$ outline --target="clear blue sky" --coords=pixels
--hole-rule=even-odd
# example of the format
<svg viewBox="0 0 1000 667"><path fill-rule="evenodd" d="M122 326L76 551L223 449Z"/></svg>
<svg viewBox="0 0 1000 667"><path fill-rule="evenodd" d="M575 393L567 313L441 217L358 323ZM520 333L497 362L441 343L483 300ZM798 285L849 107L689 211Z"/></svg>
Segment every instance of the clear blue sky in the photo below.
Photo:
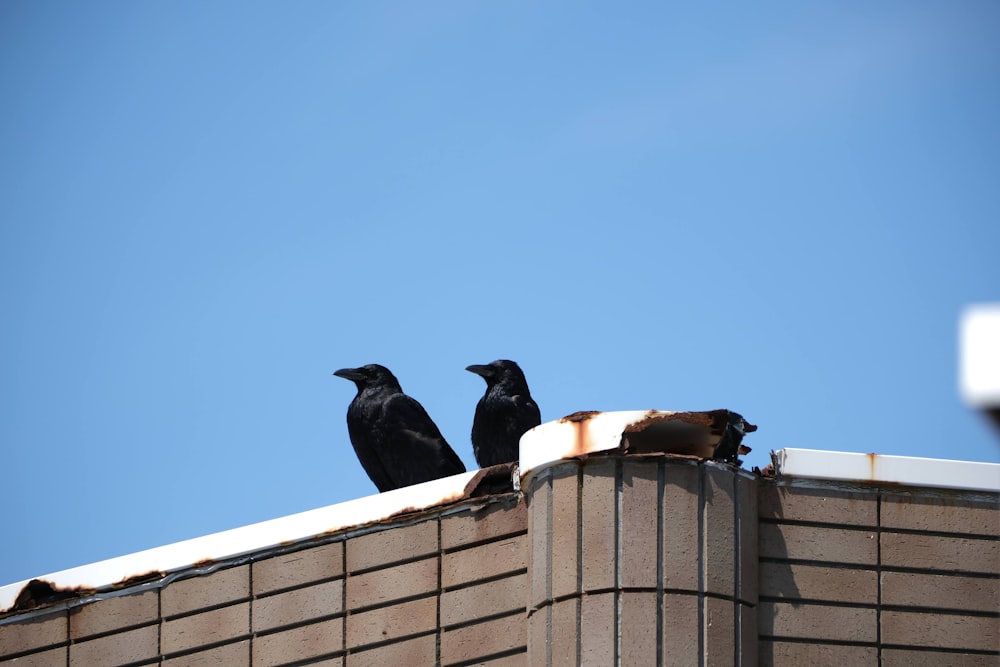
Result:
<svg viewBox="0 0 1000 667"><path fill-rule="evenodd" d="M988 422L962 404L956 388L956 328L964 305L1000 300L1000 5L995 2L643 3L44 2L9 0L0 4L0 309L0 467L5 510L0 515L0 584L375 493L349 446L344 415L355 388L331 371L372 362L385 364L427 409L468 466L474 464L468 432L484 383L463 367L508 357L522 364L546 422L577 410L731 408L759 425L746 466L767 464L769 450L792 447L998 461L1000 449Z"/></svg>

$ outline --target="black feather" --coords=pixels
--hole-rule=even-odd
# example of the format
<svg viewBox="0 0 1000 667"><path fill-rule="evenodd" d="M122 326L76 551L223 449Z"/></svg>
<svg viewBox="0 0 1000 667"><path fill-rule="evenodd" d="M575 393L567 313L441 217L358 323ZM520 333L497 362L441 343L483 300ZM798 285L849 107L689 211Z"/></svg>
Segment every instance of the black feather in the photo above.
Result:
<svg viewBox="0 0 1000 667"><path fill-rule="evenodd" d="M541 423L540 411L530 394L524 374L515 362L507 360L497 360L487 365L471 365L467 370L483 377L487 384L485 394L477 403L471 437L476 461L482 468L518 460L518 447L520 438L525 432Z"/></svg>
<svg viewBox="0 0 1000 667"><path fill-rule="evenodd" d="M333 374L353 381L359 391L348 407L347 418L349 436L362 467L381 492L465 472L465 466L421 405L403 392L396 377L385 367L373 363L357 368L340 369Z"/></svg>

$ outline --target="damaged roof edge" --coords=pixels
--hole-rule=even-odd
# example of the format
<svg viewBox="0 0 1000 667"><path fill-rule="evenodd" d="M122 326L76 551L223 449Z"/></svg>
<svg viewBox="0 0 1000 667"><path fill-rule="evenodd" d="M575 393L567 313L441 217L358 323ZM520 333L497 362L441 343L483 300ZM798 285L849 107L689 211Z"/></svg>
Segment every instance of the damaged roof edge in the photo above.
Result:
<svg viewBox="0 0 1000 667"><path fill-rule="evenodd" d="M1000 464L927 458L786 448L772 453L777 479L794 478L859 482L880 482L913 486L995 492L1000 492Z"/></svg>
<svg viewBox="0 0 1000 667"><path fill-rule="evenodd" d="M38 577L58 589L79 588L101 590L144 573L161 572L165 574L195 566L200 563L230 559L252 552L306 540L330 533L381 521L404 512L417 511L460 500L466 495L467 485L481 472L477 470L332 505L102 561ZM15 603L19 594L32 579L0 586L0 613L9 610Z"/></svg>

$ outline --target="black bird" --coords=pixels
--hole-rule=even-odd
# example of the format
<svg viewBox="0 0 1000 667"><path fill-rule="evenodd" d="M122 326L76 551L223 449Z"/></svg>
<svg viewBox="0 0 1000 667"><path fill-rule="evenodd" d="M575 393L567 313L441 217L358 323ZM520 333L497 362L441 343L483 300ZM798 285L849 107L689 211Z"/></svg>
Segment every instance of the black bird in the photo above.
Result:
<svg viewBox="0 0 1000 667"><path fill-rule="evenodd" d="M374 363L357 368L346 368L335 371L334 375L353 381L359 390L347 411L348 432L355 451L365 471L381 492L465 472L465 466L444 438L438 428L418 401L404 394L396 377L385 367Z"/></svg>
<svg viewBox="0 0 1000 667"><path fill-rule="evenodd" d="M465 369L484 378L487 384L486 392L477 404L471 436L476 462L483 468L493 465L517 460L519 439L528 430L541 423L540 410L532 398L523 372L515 362L507 360L497 360L487 365L470 365Z"/></svg>

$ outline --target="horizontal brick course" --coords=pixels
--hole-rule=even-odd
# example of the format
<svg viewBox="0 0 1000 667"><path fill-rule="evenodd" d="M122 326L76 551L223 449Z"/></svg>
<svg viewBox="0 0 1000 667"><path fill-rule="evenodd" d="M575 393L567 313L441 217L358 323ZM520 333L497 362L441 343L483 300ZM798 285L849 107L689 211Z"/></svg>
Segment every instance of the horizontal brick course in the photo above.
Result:
<svg viewBox="0 0 1000 667"><path fill-rule="evenodd" d="M159 590L154 590L143 593L109 598L74 608L70 612L69 618L70 636L75 640L123 628L132 627L159 620Z"/></svg>
<svg viewBox="0 0 1000 667"><path fill-rule="evenodd" d="M343 580L332 581L286 592L256 600L253 604L252 614L253 632L260 632L340 613L343 611Z"/></svg>
<svg viewBox="0 0 1000 667"><path fill-rule="evenodd" d="M470 549L442 554L442 586L447 588L479 580L512 573L527 568L528 546L526 534L502 538Z"/></svg>
<svg viewBox="0 0 1000 667"><path fill-rule="evenodd" d="M252 641L252 667L270 667L338 652L343 649L343 620L338 618L299 627L272 634L254 637ZM329 664L341 664L341 658L336 658Z"/></svg>
<svg viewBox="0 0 1000 667"><path fill-rule="evenodd" d="M858 569L817 566L779 562L765 562L760 564L760 596L791 600L806 600L878 604L878 577L876 571Z"/></svg>
<svg viewBox="0 0 1000 667"><path fill-rule="evenodd" d="M443 593L441 598L440 621L443 627L447 627L494 615L517 611L525 611L527 599L527 575L521 574Z"/></svg>
<svg viewBox="0 0 1000 667"><path fill-rule="evenodd" d="M1000 580L949 575L939 575L908 573L883 572L882 577L882 601L884 605L923 607L969 611L994 612L1000 611Z"/></svg>
<svg viewBox="0 0 1000 667"><path fill-rule="evenodd" d="M161 591L161 613L165 616L171 616L249 598L250 594L250 565L244 565L220 570L210 574L201 575L171 583Z"/></svg>
<svg viewBox="0 0 1000 667"><path fill-rule="evenodd" d="M429 519L412 525L389 527L385 530L357 536L349 539L346 545L347 571L352 572L386 565L423 556L434 554L438 551L438 523L436 519Z"/></svg>
<svg viewBox="0 0 1000 667"><path fill-rule="evenodd" d="M476 659L524 647L527 640L525 614L516 614L511 616L497 619L474 625L444 631L441 637L441 664L447 665L470 662Z"/></svg>
<svg viewBox="0 0 1000 667"><path fill-rule="evenodd" d="M761 640L759 647L759 664L763 667L800 667L812 665L842 665L846 667L878 665L878 649L874 647L842 645L799 643ZM936 663L938 667L945 663Z"/></svg>
<svg viewBox="0 0 1000 667"><path fill-rule="evenodd" d="M253 594L259 595L278 590L299 586L310 582L337 577L343 575L343 542L334 542L328 544L268 558L252 563Z"/></svg>
<svg viewBox="0 0 1000 667"><path fill-rule="evenodd" d="M127 631L70 645L69 659L69 667L92 667L96 665L116 665L152 659L158 657L159 626L153 626Z"/></svg>
<svg viewBox="0 0 1000 667"><path fill-rule="evenodd" d="M760 603L758 610L758 626L761 637L816 639L851 642L875 642L877 637L877 622L876 609L765 601Z"/></svg>
<svg viewBox="0 0 1000 667"><path fill-rule="evenodd" d="M55 614L21 621L0 626L0 657L62 643L68 641L68 621L66 611Z"/></svg>
<svg viewBox="0 0 1000 667"><path fill-rule="evenodd" d="M435 634L430 634L424 636L389 644L376 648L358 652L353 652L346 656L346 667L381 667L397 665L432 665L436 663L436 650L437 638Z"/></svg>
<svg viewBox="0 0 1000 667"><path fill-rule="evenodd" d="M803 521L875 528L877 524L877 498L873 492L850 492L827 489L820 489L780 486L772 482L762 481L759 485L759 516L763 519L786 521Z"/></svg>
<svg viewBox="0 0 1000 667"><path fill-rule="evenodd" d="M438 585L438 559L435 557L412 562L348 577L347 582L347 607L352 610L364 607L382 604L393 600L436 592Z"/></svg>
<svg viewBox="0 0 1000 667"><path fill-rule="evenodd" d="M993 617L979 617L950 614L919 613L895 611L883 611L881 615L881 632L883 644L906 646L985 650L1000 651L1000 619Z"/></svg>
<svg viewBox="0 0 1000 667"><path fill-rule="evenodd" d="M961 572L993 574L1000 572L1000 541L987 539L952 537L923 534L911 534L883 532L881 536L882 548L882 565L889 567L902 567Z"/></svg>
<svg viewBox="0 0 1000 667"><path fill-rule="evenodd" d="M1000 517L995 500L970 500L936 497L928 495L918 497L890 495L882 496L881 523L883 528L903 529L952 533L964 533L1000 537Z"/></svg>
<svg viewBox="0 0 1000 667"><path fill-rule="evenodd" d="M878 547L875 531L865 530L854 530L797 525L764 523L759 526L759 554L761 558L808 560L819 562L876 565L878 556Z"/></svg>
<svg viewBox="0 0 1000 667"><path fill-rule="evenodd" d="M166 654L183 651L204 645L232 640L250 633L250 603L245 602L173 620L165 621L162 626L161 645L162 651Z"/></svg>
<svg viewBox="0 0 1000 667"><path fill-rule="evenodd" d="M927 650L883 649L881 653L882 657L881 667L996 667L1000 662L1000 657L992 655L946 652Z"/></svg>
<svg viewBox="0 0 1000 667"><path fill-rule="evenodd" d="M171 659L166 659L161 663L161 667L225 667L245 665L250 665L250 652L251 644L250 640L243 640L238 642L217 647Z"/></svg>
<svg viewBox="0 0 1000 667"><path fill-rule="evenodd" d="M68 647L60 647L26 655L1 663L6 667L66 667L68 658Z"/></svg>
<svg viewBox="0 0 1000 667"><path fill-rule="evenodd" d="M430 597L358 613L350 613L347 618L347 648L356 648L397 638L436 630L437 616L437 597Z"/></svg>
<svg viewBox="0 0 1000 667"><path fill-rule="evenodd" d="M468 511L449 515L441 518L441 536L442 548L447 550L484 541L492 540L509 535L526 532L527 528L527 510L524 498L516 501L512 500L503 500L482 506L474 506Z"/></svg>

